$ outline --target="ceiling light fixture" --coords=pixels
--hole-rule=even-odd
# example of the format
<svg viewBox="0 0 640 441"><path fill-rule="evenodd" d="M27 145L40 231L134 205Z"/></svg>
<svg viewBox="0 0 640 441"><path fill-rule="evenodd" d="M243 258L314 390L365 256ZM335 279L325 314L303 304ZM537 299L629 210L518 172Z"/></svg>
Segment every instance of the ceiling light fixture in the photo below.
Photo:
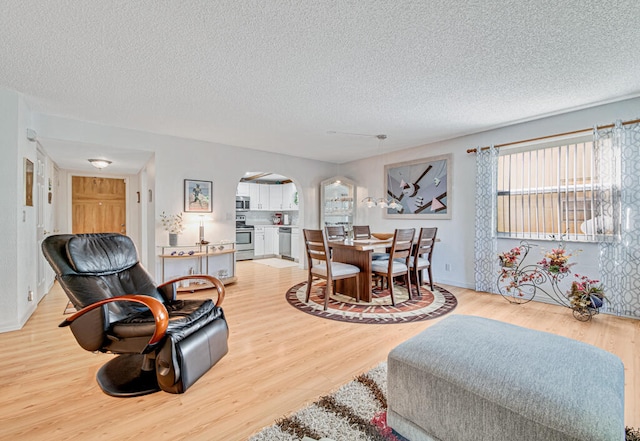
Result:
<svg viewBox="0 0 640 441"><path fill-rule="evenodd" d="M103 169L111 164L112 162L108 160L102 159L89 159L88 161L95 167L99 169Z"/></svg>

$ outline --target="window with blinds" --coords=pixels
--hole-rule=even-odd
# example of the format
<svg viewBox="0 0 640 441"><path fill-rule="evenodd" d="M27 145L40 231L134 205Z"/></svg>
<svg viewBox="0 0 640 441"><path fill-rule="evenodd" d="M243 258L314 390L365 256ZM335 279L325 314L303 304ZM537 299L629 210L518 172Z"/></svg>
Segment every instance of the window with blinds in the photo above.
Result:
<svg viewBox="0 0 640 441"><path fill-rule="evenodd" d="M506 237L540 239L561 238L568 240L593 240L596 235L608 234L608 229L602 227L603 223L597 216L597 207L601 205L599 200L607 195L598 183L596 160L593 140L586 138L576 140L559 142L538 146L529 146L507 151L501 150L498 159L497 204L497 235Z"/></svg>

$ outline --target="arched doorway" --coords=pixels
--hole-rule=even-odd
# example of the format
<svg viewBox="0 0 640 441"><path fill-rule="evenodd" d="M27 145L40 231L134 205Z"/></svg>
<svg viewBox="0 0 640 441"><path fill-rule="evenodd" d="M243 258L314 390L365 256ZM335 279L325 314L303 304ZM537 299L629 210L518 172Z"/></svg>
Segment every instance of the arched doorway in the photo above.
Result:
<svg viewBox="0 0 640 441"><path fill-rule="evenodd" d="M238 183L236 194L236 232L237 260L245 260L267 258L276 258L299 261L300 257L299 234L298 189L294 182L288 177L268 172L256 171L248 171Z"/></svg>

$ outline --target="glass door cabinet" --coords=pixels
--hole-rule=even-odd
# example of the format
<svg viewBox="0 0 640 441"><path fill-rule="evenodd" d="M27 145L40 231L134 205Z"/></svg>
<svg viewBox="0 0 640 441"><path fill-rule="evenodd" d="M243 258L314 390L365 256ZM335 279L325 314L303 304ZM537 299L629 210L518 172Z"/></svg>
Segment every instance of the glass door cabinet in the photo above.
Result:
<svg viewBox="0 0 640 441"><path fill-rule="evenodd" d="M356 187L354 182L344 177L338 176L322 181L321 185L320 212L320 227L343 225L350 236L355 220L356 204Z"/></svg>

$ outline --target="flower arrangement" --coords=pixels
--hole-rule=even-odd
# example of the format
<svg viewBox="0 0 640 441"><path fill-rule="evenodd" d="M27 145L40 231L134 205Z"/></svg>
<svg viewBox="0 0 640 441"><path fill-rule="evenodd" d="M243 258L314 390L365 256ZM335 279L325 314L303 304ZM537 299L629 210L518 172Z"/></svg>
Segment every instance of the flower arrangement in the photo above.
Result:
<svg viewBox="0 0 640 441"><path fill-rule="evenodd" d="M553 274L562 274L570 272L570 267L574 265L574 263L568 263L573 254L567 253L567 252L562 244L557 248L551 249L551 251L544 254L544 258L538 263L542 268Z"/></svg>
<svg viewBox="0 0 640 441"><path fill-rule="evenodd" d="M517 262L519 257L523 251L521 247L515 247L510 250L499 254L498 256L503 267L514 267Z"/></svg>
<svg viewBox="0 0 640 441"><path fill-rule="evenodd" d="M597 309L601 307L606 298L603 287L599 280L593 280L586 276L575 274L576 279L572 282L571 287L567 294L572 307L579 309L592 308Z"/></svg>
<svg viewBox="0 0 640 441"><path fill-rule="evenodd" d="M516 292L518 297L524 297L523 286L534 281L537 276L537 272L535 269L531 270L518 270L518 262L522 255L528 254L528 246L517 246L508 251L503 252L498 255L502 267L500 277L500 281L505 284L504 289L509 293Z"/></svg>
<svg viewBox="0 0 640 441"><path fill-rule="evenodd" d="M178 234L182 233L184 229L183 222L182 213L176 214L171 214L167 215L164 210L160 216L162 224L165 230L172 234Z"/></svg>

